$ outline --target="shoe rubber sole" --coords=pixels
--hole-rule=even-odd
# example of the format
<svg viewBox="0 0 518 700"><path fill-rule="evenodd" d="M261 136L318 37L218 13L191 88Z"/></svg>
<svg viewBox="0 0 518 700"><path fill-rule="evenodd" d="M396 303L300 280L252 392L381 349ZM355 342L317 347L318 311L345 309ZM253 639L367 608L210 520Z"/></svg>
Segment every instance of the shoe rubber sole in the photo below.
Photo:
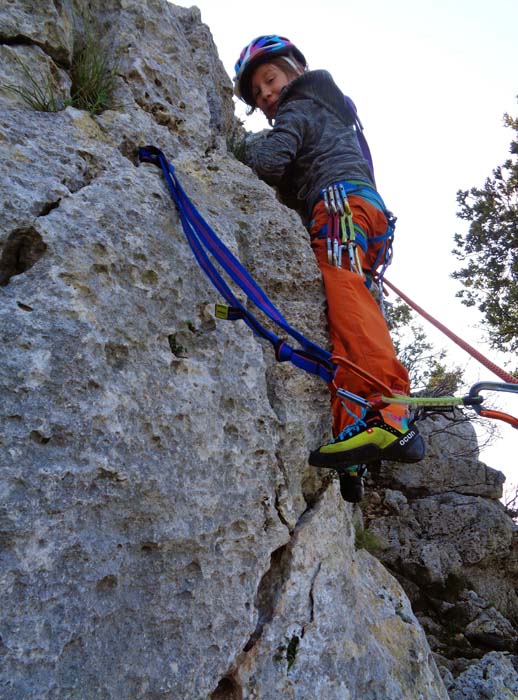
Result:
<svg viewBox="0 0 518 700"><path fill-rule="evenodd" d="M319 450L311 451L308 462L311 466L329 468L351 466L359 463L366 464L380 460L414 463L420 461L425 455L425 445L422 436L414 429L410 427L409 431L400 438L385 448L381 448L372 443L341 452L324 453Z"/></svg>

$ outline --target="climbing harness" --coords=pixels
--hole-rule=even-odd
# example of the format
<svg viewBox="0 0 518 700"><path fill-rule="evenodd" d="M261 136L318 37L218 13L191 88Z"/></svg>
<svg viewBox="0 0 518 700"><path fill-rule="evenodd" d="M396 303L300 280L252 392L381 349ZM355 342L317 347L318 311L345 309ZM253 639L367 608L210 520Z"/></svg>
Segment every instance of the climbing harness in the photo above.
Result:
<svg viewBox="0 0 518 700"><path fill-rule="evenodd" d="M230 320L242 319L255 334L267 340L273 345L277 361L289 361L297 367L322 379L333 386L338 396L365 409L378 410L391 403L402 403L414 408L421 407L448 407L463 406L470 407L481 416L505 421L518 429L518 419L501 412L483 408L482 391L501 391L518 393L518 380L510 375L510 381L503 383L482 382L474 385L466 397L440 397L428 398L394 395L391 388L346 358L335 356L311 341L290 325L256 282L200 215L178 181L174 169L161 150L153 146L147 146L139 149L139 161L157 165L161 168L171 196L177 208L184 233L198 263L228 304L216 304L216 318ZM265 326L239 300L223 278L209 256L213 258L232 280L265 315L298 343L300 347L293 347ZM379 394L375 400L369 401L335 385L334 377L339 366L367 380ZM336 214L340 217L340 205L346 212L339 188L340 204L335 200Z"/></svg>
<svg viewBox="0 0 518 700"><path fill-rule="evenodd" d="M378 192L365 183L354 181L338 181L320 191L329 220L317 237L326 237L326 246L328 263L338 267L346 266L351 272L359 273L368 289L375 278L378 289L378 302L381 312L385 316L383 285L384 275L392 260L392 247L397 218L387 208ZM350 194L360 197L383 213L387 221L387 228L383 234L367 238L361 228L355 224L348 198ZM370 269L362 269L359 248L365 253L373 246L379 246L375 259Z"/></svg>

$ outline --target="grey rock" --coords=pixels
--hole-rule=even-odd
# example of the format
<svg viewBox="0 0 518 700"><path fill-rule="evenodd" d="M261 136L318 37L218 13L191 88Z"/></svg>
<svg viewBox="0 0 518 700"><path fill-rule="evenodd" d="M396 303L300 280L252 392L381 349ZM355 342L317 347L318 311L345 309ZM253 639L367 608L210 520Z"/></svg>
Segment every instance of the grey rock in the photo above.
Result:
<svg viewBox="0 0 518 700"><path fill-rule="evenodd" d="M1 697L6 700L64 700L70 698L194 699L252 697L313 697L316 682L323 698L448 699L427 642L400 586L375 559L354 549L352 514L326 479L306 465L309 450L329 435L330 417L326 386L273 359L273 353L240 323L216 322L212 304L220 299L195 264L159 170L150 164L135 166L139 145L158 144L173 160L178 176L205 218L258 279L291 323L319 343L326 344L323 294L319 274L300 219L228 151L241 129L233 115L230 83L197 10L177 8L163 0L88 2L101 42L119 63L115 105L95 118L72 107L56 113L35 112L3 90L0 123L1 195L0 238L1 419L0 522ZM66 1L49 6L18 0L0 8L2 47L0 82L17 80L15 52L29 58L65 92L75 32L82 32L86 3Z"/></svg>
<svg viewBox="0 0 518 700"><path fill-rule="evenodd" d="M428 444L425 458L418 464L384 464L381 473L381 479L393 488L397 488L414 497L442 493L446 491L454 491L461 494L480 496L493 499L501 499L505 477L502 473L489 467L478 460L478 445L474 428L468 420L461 420L458 415L455 421L440 415L430 417L419 423L419 429Z"/></svg>
<svg viewBox="0 0 518 700"><path fill-rule="evenodd" d="M499 503L476 497L447 492L441 495L431 496L413 501L410 506L412 519L389 516L379 518L371 526L384 542L384 559L394 564L399 560L404 560L406 569L411 569L414 576L420 576L423 582L444 583L449 576L461 574L467 567L492 558L505 557L512 545L515 531L512 521L507 516Z"/></svg>
<svg viewBox="0 0 518 700"><path fill-rule="evenodd" d="M448 685L450 700L516 700L518 696L518 675L512 657L498 652L491 652L478 662L472 665L453 681L450 677ZM516 657L514 659L516 664Z"/></svg>
<svg viewBox="0 0 518 700"><path fill-rule="evenodd" d="M429 447L427 458L417 465L383 464L376 487L383 495L382 506L370 512L368 525L381 544L378 557L396 574L419 613L429 637L432 648L451 664L460 656L481 657L489 650L515 651L518 637L518 603L516 583L517 527L497 498L501 493L503 475L487 467L477 460L477 445L472 427L464 422L452 422L440 416L419 424Z"/></svg>
<svg viewBox="0 0 518 700"><path fill-rule="evenodd" d="M496 649L500 646L505 649L508 645L517 639L517 634L511 623L493 606L473 591L466 591L459 596L458 610L463 610L468 622L464 632L467 638L475 644L480 643Z"/></svg>
<svg viewBox="0 0 518 700"><path fill-rule="evenodd" d="M402 591L385 569L368 552L351 550L353 534L349 511L337 507L337 488L328 491L316 507L302 517L279 562L279 585L269 607L276 615L264 615L260 635L241 660L235 675L245 689L243 698L261 697L265 700L282 697L369 700L391 698L419 700L448 697L437 682L438 672L423 644L424 635ZM334 557L322 556L322 542L329 542ZM364 636L361 629L370 629L371 634Z"/></svg>
<svg viewBox="0 0 518 700"><path fill-rule="evenodd" d="M38 46L56 62L70 65L73 48L73 28L74 18L72 2L68 1L56 3L43 3L36 0L18 0L14 2L3 3L0 15L0 38L3 44L10 43L21 45L29 43Z"/></svg>
<svg viewBox="0 0 518 700"><path fill-rule="evenodd" d="M56 64L39 46L16 46L0 45L0 60L2 64L2 74L0 84L0 97L4 106L9 105L23 107L27 105L19 91L26 94L32 99L36 98L41 101L47 99L50 103L53 99L56 109L70 97L71 80L67 72Z"/></svg>
<svg viewBox="0 0 518 700"><path fill-rule="evenodd" d="M395 513L400 515L405 512L409 510L408 500L402 492L390 489L386 489L384 495L384 504L391 510Z"/></svg>

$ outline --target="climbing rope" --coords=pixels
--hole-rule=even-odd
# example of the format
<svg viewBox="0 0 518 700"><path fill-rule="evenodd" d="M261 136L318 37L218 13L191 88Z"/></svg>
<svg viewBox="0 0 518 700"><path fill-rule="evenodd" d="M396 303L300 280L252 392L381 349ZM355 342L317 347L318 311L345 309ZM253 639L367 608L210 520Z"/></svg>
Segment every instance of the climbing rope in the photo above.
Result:
<svg viewBox="0 0 518 700"><path fill-rule="evenodd" d="M464 340L454 333L443 324L428 313L394 285L385 277L383 282L412 308L425 318L460 347L477 360L484 366L505 382L513 384L518 384L518 379L503 369L498 366Z"/></svg>

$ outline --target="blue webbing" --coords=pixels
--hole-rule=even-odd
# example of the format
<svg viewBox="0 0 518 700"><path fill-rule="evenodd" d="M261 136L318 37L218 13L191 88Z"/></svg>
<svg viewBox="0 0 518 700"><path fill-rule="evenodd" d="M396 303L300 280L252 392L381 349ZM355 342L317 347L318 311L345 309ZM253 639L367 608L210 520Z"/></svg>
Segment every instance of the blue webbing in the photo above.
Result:
<svg viewBox="0 0 518 700"><path fill-rule="evenodd" d="M176 205L184 232L197 261L216 288L231 307L228 317L231 321L240 318L250 327L255 334L268 340L275 348L276 356L279 361L290 361L296 366L323 379L328 383L332 381L337 368L331 361L331 353L312 342L289 324L260 287L244 268L239 261L222 242L208 224L201 216L181 186L172 167L161 150L152 146L139 148L139 159L143 162L149 162L160 166L172 198ZM237 298L209 258L207 251L255 305L259 308L275 323L300 344L301 348L293 348L270 330L264 327L259 321Z"/></svg>

